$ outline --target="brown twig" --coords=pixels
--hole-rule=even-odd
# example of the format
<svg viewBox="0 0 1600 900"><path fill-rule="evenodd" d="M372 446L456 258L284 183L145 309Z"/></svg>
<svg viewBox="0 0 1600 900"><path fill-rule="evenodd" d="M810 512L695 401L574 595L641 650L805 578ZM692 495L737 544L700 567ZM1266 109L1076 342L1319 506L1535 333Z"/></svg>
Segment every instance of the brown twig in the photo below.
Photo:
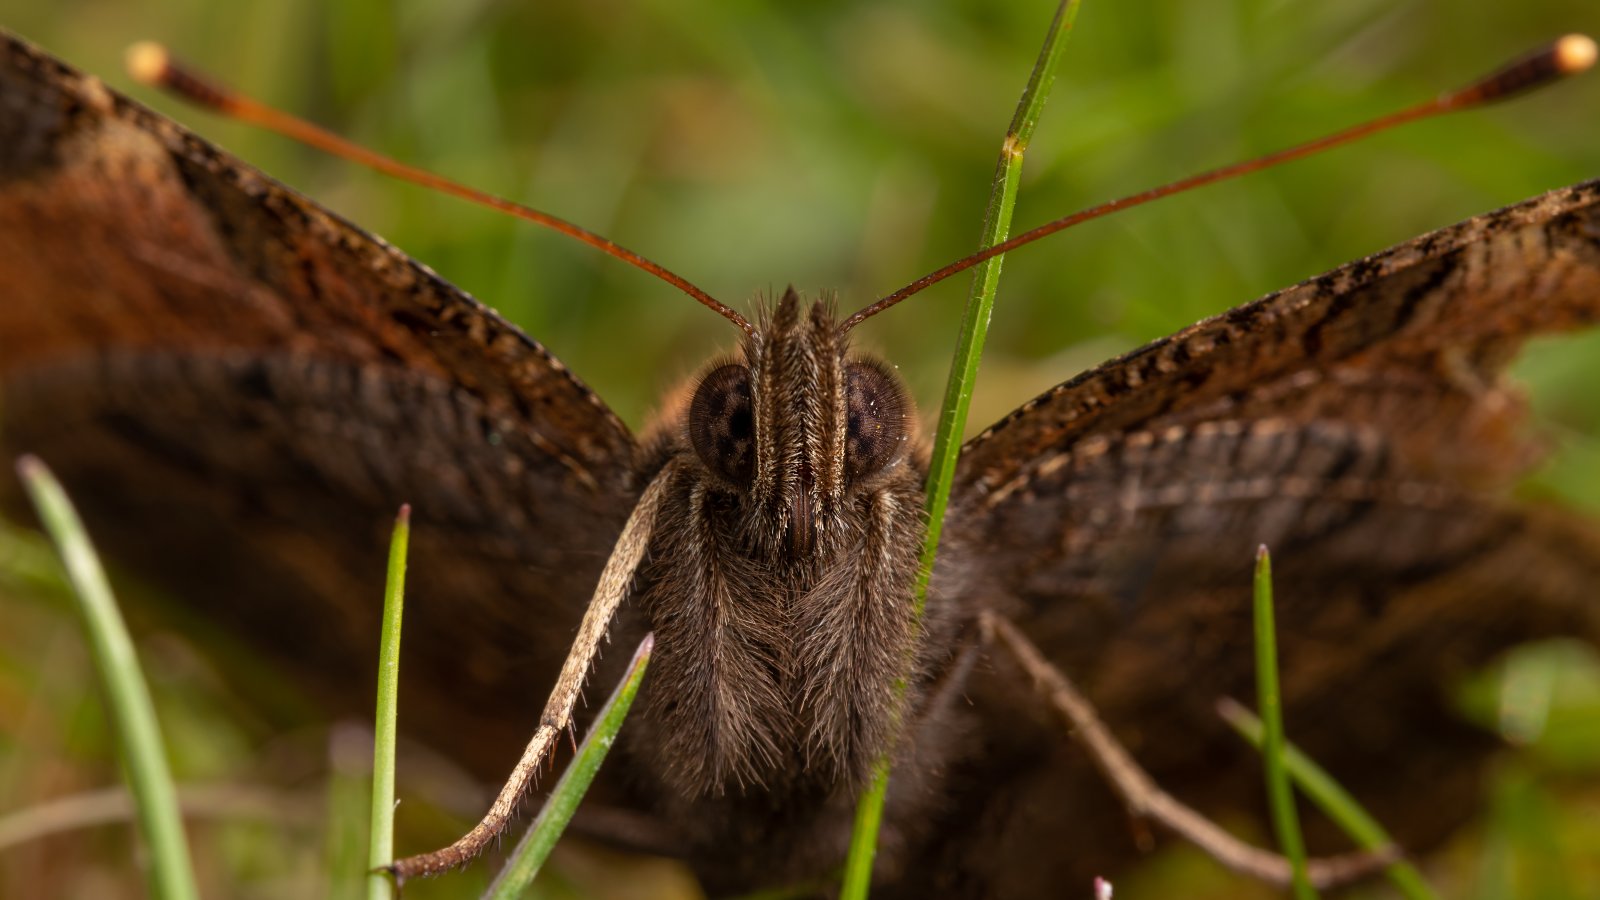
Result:
<svg viewBox="0 0 1600 900"><path fill-rule="evenodd" d="M997 638L1072 729L1072 734L1089 752L1090 758L1134 814L1155 821L1199 847L1221 864L1237 872L1274 885L1287 886L1292 876L1289 861L1279 854L1245 843L1160 788L1105 726L1086 697L1010 622L992 613L985 613L980 622L991 640ZM1397 857L1396 847L1309 860L1309 875L1315 886L1326 888L1353 881L1378 871Z"/></svg>

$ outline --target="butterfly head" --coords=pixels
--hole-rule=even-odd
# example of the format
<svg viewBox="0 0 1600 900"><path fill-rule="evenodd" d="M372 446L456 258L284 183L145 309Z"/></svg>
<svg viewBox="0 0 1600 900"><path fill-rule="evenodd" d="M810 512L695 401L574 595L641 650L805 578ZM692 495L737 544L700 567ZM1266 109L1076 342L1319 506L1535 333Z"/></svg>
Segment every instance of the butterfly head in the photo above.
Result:
<svg viewBox="0 0 1600 900"><path fill-rule="evenodd" d="M742 359L715 366L701 379L690 405L686 432L696 456L722 486L745 496L770 525L772 542L793 559L810 556L831 519L850 499L852 491L867 487L905 462L913 426L912 408L898 377L877 361L852 357L830 302L823 300L807 305L791 287L745 340Z"/></svg>

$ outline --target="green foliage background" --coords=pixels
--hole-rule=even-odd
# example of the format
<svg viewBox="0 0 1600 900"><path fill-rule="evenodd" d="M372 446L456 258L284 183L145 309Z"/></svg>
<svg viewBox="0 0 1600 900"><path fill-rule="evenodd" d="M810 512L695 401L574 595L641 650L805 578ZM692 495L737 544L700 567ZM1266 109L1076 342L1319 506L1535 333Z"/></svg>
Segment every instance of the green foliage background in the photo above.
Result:
<svg viewBox="0 0 1600 900"><path fill-rule="evenodd" d="M802 5L721 0L588 0L584 2L209 0L0 0L0 22L158 108L391 241L518 321L638 426L657 397L735 341L726 325L650 278L551 234L382 178L132 88L121 72L121 49L149 37L248 92L401 158L563 215L656 259L738 307L791 283L805 291L834 290L851 309L973 249L994 156L1051 10L1044 0L826 0ZM1009 258L972 423L977 429L1084 367L1198 319L1432 228L1600 173L1600 74L1510 104L1409 128L1323 157L1092 224ZM1562 31L1600 32L1600 7L1591 0L1212 0L1088 1L1027 163L1017 221L1021 228L1107 198L1299 140L1454 86ZM28 574L34 550L15 536L0 539L0 737L0 773L0 812L86 784L107 783L95 710L81 699L72 632ZM1530 488L1600 511L1600 334L1545 345L1520 367L1558 452ZM895 361L930 415L937 403L966 285L950 282L859 330L862 341ZM1600 837L1578 812L1527 813L1550 796L1538 760L1520 763L1506 806L1554 829L1541 877L1575 897L1596 889ZM170 703L189 773L238 779L258 732L213 721L240 714L228 696ZM228 837L246 847L244 869L268 885L311 864L293 849ZM104 845L126 855L127 844L99 830L29 862L27 871ZM174 683L204 667L157 636L146 647ZM0 875L0 894L25 897L23 875ZM1577 796L1589 822L1600 821L1592 789ZM1588 848L1587 881L1559 878L1582 858ZM1600 749L1570 765L1600 768Z"/></svg>

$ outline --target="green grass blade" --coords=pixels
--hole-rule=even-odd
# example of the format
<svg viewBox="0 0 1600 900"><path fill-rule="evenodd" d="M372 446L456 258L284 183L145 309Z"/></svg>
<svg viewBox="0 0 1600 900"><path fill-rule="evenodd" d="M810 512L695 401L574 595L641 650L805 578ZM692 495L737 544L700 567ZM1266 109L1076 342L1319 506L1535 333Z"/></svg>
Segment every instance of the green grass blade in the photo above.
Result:
<svg viewBox="0 0 1600 900"><path fill-rule="evenodd" d="M1265 777L1273 825L1282 851L1291 863L1293 893L1298 900L1310 900L1317 895L1309 879L1305 846L1299 825L1291 784L1285 765L1285 742L1278 674L1270 556L1264 544L1258 550L1254 575L1254 640L1258 704L1265 724L1261 751L1265 762Z"/></svg>
<svg viewBox="0 0 1600 900"><path fill-rule="evenodd" d="M915 617L920 621L925 604L980 359L992 311L1004 256L1000 255L977 265L937 426L926 488L927 529L914 591ZM1024 156L1052 84L1081 0L1062 0L1048 29L1046 39L1020 99L1002 147L979 242L980 249L997 244L1009 236ZM876 764L872 782L858 802L841 888L841 900L863 900L868 894L879 826L886 797L890 766L888 754ZM897 685L903 697L905 683Z"/></svg>
<svg viewBox="0 0 1600 900"><path fill-rule="evenodd" d="M887 753L875 762L871 782L856 804L845 865L841 879L840 900L865 900L869 893L873 863L886 800L890 768L890 757ZM898 685L903 695L904 683Z"/></svg>
<svg viewBox="0 0 1600 900"><path fill-rule="evenodd" d="M484 895L485 900L510 900L523 896L569 822L614 742L635 697L653 651L654 635L646 636L636 650L625 676L602 708L594 725L528 831L519 842L506 864Z"/></svg>
<svg viewBox="0 0 1600 900"><path fill-rule="evenodd" d="M31 456L18 460L17 472L44 526L57 547L78 600L110 712L121 741L123 767L135 800L140 830L149 846L151 895L162 900L190 900L198 896L175 789L167 763L151 697L130 638L97 555L80 520L60 484L41 461Z"/></svg>
<svg viewBox="0 0 1600 900"><path fill-rule="evenodd" d="M875 762L871 783L856 805L845 866L841 880L841 900L863 900L868 896L877 840L881 826L891 765L889 755L885 754Z"/></svg>
<svg viewBox="0 0 1600 900"><path fill-rule="evenodd" d="M926 487L928 523L916 592L916 607L919 617L924 606L969 409L981 354L992 312L1004 254L981 263L974 270L973 285L965 312L936 430ZM1001 242L1009 236L1024 156L1052 85L1058 65L1079 6L1079 0L1064 0L1058 8L1003 143L978 246L985 248Z"/></svg>
<svg viewBox="0 0 1600 900"><path fill-rule="evenodd" d="M1362 849L1375 852L1393 846L1393 839L1371 815L1321 767L1291 743L1285 741L1283 761L1290 777L1306 796ZM1401 894L1411 900L1436 900L1437 896L1413 865L1404 860L1397 860L1386 867L1387 876ZM1259 749L1263 744L1265 728L1260 719L1237 702L1226 699L1218 705L1219 714L1246 740Z"/></svg>
<svg viewBox="0 0 1600 900"><path fill-rule="evenodd" d="M393 860L393 836L396 738L398 707L399 657L407 554L410 526L410 505L401 506L392 535L388 561L379 658L378 685L374 730L372 785L367 884L367 897L371 900L390 900L394 893L392 879L382 869Z"/></svg>

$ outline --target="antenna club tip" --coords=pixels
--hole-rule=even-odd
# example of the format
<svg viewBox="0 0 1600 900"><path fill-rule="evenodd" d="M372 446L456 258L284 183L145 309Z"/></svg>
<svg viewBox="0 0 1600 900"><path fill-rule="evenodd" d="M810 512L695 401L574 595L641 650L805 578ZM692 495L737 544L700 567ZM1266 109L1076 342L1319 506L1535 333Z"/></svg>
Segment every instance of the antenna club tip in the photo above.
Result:
<svg viewBox="0 0 1600 900"><path fill-rule="evenodd" d="M141 41L130 46L125 53L125 67L131 77L146 85L159 85L165 80L171 66L171 56L167 49L161 44L149 41Z"/></svg>
<svg viewBox="0 0 1600 900"><path fill-rule="evenodd" d="M1591 68L1600 56L1600 49L1594 39L1585 34L1573 33L1560 38L1554 43L1553 54L1556 66L1563 74L1575 74Z"/></svg>

